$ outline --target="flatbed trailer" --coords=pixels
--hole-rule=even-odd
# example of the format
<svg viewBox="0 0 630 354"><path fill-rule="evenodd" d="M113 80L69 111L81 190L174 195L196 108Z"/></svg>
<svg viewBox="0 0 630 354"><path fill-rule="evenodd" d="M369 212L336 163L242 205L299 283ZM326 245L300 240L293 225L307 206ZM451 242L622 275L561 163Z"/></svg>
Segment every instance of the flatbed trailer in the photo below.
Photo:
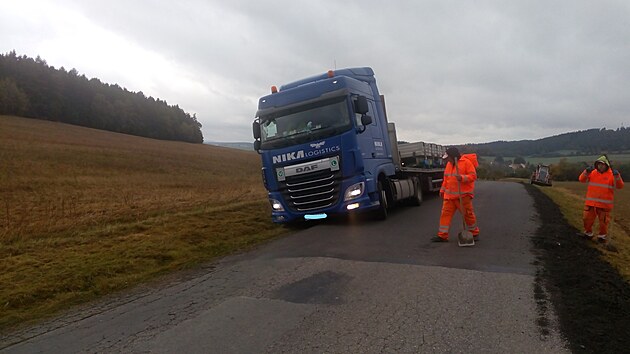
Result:
<svg viewBox="0 0 630 354"><path fill-rule="evenodd" d="M419 179L421 190L423 192L432 192L439 191L443 180L444 164L442 157L446 151L446 147L438 144L421 142L414 142L412 143L398 143L394 144L393 161L396 168L396 176L399 178L407 178L414 177ZM394 123L388 123L388 133L390 137L390 141L398 142L395 125Z"/></svg>

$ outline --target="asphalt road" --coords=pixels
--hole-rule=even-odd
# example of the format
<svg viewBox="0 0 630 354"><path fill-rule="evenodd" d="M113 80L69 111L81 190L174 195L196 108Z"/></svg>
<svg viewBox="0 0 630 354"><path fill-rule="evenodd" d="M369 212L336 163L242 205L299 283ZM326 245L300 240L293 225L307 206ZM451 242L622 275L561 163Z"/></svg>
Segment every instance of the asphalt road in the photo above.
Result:
<svg viewBox="0 0 630 354"><path fill-rule="evenodd" d="M531 198L522 185L508 182L479 182L474 202L482 239L475 247L459 248L455 237L461 226L461 217L453 218L450 243L429 243L438 226L441 199L429 195L421 207L400 207L393 210L387 221L327 221L268 244L252 252L230 257L199 270L175 275L163 281L79 310L32 329L0 338L1 353L63 352L250 353L268 352L273 353L380 353L384 352L461 353L560 353L568 351L556 328L557 319L535 290L536 267L530 239L540 224Z"/></svg>

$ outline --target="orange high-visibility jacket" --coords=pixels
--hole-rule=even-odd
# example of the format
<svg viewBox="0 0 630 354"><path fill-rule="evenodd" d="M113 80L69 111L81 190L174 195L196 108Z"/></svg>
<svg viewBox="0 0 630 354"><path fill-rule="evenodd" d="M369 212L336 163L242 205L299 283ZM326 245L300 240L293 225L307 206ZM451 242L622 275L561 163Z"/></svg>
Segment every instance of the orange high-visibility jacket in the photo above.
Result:
<svg viewBox="0 0 630 354"><path fill-rule="evenodd" d="M458 199L460 195L458 192L458 182L456 178L457 172L462 176L461 187L461 195L467 195L474 196L474 183L477 178L476 169L475 169L478 165L476 154L464 154L458 159L457 168L450 162L448 162L445 168L443 181L440 193L443 193L445 199Z"/></svg>
<svg viewBox="0 0 630 354"><path fill-rule="evenodd" d="M610 168L603 173L600 173L596 168L589 175L585 169L579 177L579 181L583 183L588 183L585 204L587 206L592 206L609 210L613 208L614 192L615 188L619 189L623 188L624 184L620 174L615 177L611 169Z"/></svg>

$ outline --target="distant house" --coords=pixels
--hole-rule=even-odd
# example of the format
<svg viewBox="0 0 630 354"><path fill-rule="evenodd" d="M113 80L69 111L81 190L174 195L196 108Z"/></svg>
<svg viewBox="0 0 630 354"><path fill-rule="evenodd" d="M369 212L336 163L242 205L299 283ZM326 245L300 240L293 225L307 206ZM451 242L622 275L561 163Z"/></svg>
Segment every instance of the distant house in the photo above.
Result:
<svg viewBox="0 0 630 354"><path fill-rule="evenodd" d="M518 164L514 164L514 163L507 166L514 170L522 169L526 168L526 165L522 163Z"/></svg>

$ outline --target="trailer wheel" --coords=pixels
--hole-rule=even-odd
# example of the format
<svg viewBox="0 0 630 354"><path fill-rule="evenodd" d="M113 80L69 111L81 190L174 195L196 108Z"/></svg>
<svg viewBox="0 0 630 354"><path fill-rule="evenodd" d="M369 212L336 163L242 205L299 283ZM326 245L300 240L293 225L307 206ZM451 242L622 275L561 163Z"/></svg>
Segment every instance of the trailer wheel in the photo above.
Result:
<svg viewBox="0 0 630 354"><path fill-rule="evenodd" d="M419 178L415 177L414 180L414 187L415 189L414 194L411 200L412 205L416 206L420 206L422 204L423 200L421 181Z"/></svg>
<svg viewBox="0 0 630 354"><path fill-rule="evenodd" d="M377 185L379 198L379 202L380 204L378 209L376 212L376 218L379 220L383 220L387 219L388 213L387 209L388 207L387 193L383 185L383 181L379 180Z"/></svg>

